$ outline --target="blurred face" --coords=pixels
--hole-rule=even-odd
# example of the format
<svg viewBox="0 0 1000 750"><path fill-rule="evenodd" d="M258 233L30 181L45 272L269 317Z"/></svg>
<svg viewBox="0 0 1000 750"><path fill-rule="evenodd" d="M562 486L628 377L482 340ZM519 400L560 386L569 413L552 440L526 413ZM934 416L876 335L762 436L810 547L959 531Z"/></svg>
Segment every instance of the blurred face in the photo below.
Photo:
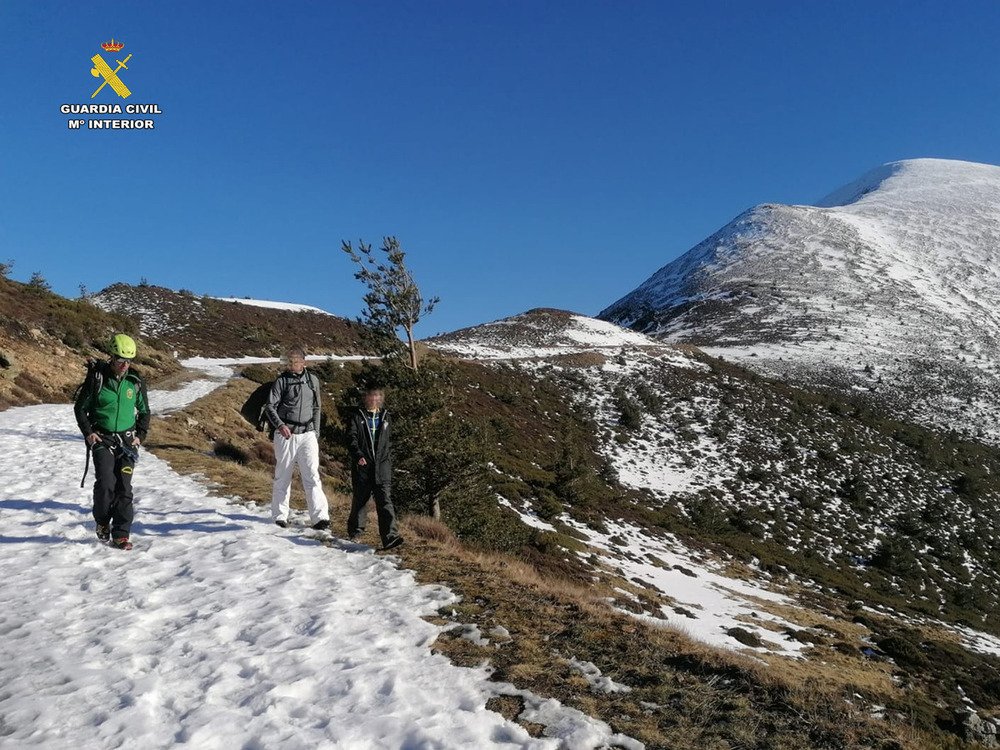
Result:
<svg viewBox="0 0 1000 750"><path fill-rule="evenodd" d="M384 396L383 391L379 390L372 390L364 392L363 399L365 409L369 411L376 411L382 407Z"/></svg>
<svg viewBox="0 0 1000 750"><path fill-rule="evenodd" d="M288 358L288 369L295 374L301 374L305 368L305 360L304 356L297 354L291 354Z"/></svg>
<svg viewBox="0 0 1000 750"><path fill-rule="evenodd" d="M115 376L120 378L126 373L130 366L131 360L114 356L111 360L111 369Z"/></svg>

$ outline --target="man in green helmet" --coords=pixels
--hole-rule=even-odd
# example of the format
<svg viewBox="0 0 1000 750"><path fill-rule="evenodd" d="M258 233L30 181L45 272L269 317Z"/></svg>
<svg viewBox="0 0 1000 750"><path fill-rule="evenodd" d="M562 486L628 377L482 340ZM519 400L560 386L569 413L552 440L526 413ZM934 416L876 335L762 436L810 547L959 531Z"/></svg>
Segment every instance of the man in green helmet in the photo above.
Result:
<svg viewBox="0 0 1000 750"><path fill-rule="evenodd" d="M97 538L110 541L120 549L132 549L129 537L134 514L131 482L140 444L145 438L151 421L145 383L137 373L129 371L136 352L136 344L128 335L118 334L111 340L109 360L98 362L90 369L75 401L75 417L93 457L95 472L93 515L95 520Z"/></svg>

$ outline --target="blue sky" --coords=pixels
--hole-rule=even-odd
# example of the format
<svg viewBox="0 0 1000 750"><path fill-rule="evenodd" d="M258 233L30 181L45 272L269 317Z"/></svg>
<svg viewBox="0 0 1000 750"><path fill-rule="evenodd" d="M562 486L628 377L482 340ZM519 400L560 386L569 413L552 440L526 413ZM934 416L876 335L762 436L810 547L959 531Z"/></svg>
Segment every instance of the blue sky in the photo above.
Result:
<svg viewBox="0 0 1000 750"><path fill-rule="evenodd" d="M595 314L746 209L761 202L810 203L877 166L898 159L936 156L1000 165L999 2L878 2L646 2L426 0L422 2L72 2L0 0L2 106L0 116L0 260L14 259L13 279L26 280L38 270L61 295L78 296L80 283L93 292L116 281L154 284L218 296L246 296L314 305L347 318L358 316L364 291L339 243L397 235L421 289L442 302L415 332L424 337L545 306ZM61 104L159 104L154 130L69 131ZM111 63L133 54L121 76L133 95L122 100L107 85L94 99L90 57L99 53ZM107 54L98 45L113 37L126 47Z"/></svg>

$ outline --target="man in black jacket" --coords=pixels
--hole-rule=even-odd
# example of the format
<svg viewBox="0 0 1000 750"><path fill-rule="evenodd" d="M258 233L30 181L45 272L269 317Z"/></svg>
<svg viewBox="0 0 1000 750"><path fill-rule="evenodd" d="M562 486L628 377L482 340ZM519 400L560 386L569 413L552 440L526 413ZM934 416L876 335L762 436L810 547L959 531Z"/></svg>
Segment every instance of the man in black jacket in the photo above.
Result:
<svg viewBox="0 0 1000 750"><path fill-rule="evenodd" d="M404 539L398 534L395 512L391 499L391 426L388 412L383 408L384 394L380 387L370 385L363 393L362 401L363 405L351 413L347 428L348 447L352 458L352 476L353 498L347 525L348 535L352 540L358 538L364 531L367 521L367 502L374 495L381 541L385 550L392 549L402 544Z"/></svg>

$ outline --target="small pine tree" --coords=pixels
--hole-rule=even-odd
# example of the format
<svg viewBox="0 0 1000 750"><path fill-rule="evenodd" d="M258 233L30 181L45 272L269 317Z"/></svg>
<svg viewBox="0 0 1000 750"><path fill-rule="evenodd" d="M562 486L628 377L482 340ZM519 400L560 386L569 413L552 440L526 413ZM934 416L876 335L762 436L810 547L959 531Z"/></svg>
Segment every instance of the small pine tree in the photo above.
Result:
<svg viewBox="0 0 1000 750"><path fill-rule="evenodd" d="M27 285L29 290L35 293L49 292L52 289L40 271L34 271Z"/></svg>
<svg viewBox="0 0 1000 750"><path fill-rule="evenodd" d="M13 269L15 260L11 259L6 262L0 262L0 278L8 278Z"/></svg>
<svg viewBox="0 0 1000 750"><path fill-rule="evenodd" d="M366 306L360 321L376 334L376 343L384 355L388 356L398 351L401 345L397 336L398 329L402 328L406 333L409 352L410 367L417 371L418 365L413 329L422 317L431 313L440 298L434 298L425 302L411 273L405 266L405 255L395 237L384 237L381 250L386 256L386 262L380 264L374 256L371 246L359 240L359 247L356 253L350 242L342 241L342 249L361 268L354 276L366 285L369 291L364 298Z"/></svg>
<svg viewBox="0 0 1000 750"><path fill-rule="evenodd" d="M635 404L624 390L620 387L615 390L615 397L619 411L620 424L627 430L632 431L636 431L641 427L642 421L642 413L639 407Z"/></svg>

